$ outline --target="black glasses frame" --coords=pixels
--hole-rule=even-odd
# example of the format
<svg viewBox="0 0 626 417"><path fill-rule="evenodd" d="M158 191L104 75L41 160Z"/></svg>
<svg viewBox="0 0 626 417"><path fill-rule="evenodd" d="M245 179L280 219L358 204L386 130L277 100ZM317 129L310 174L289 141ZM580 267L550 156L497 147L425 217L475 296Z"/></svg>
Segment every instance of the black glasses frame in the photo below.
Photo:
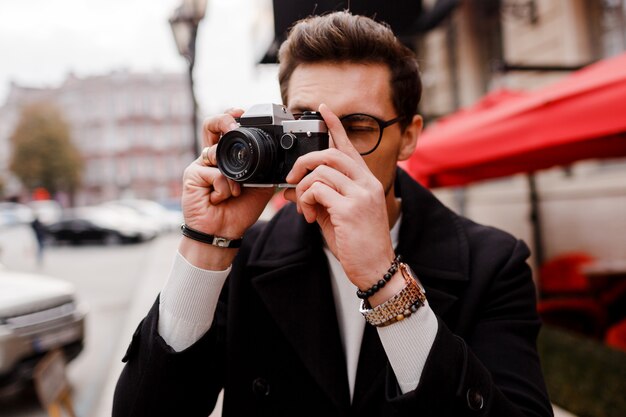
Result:
<svg viewBox="0 0 626 417"><path fill-rule="evenodd" d="M369 117L373 119L378 123L379 127L379 137L376 143L372 149L366 152L360 152L360 156L365 156L371 154L377 149L381 142L383 134L385 128L390 126L398 122L403 119L403 116L399 116L389 120L385 121L375 116L369 114L363 113L353 113L340 117L340 121L353 116L365 116Z"/></svg>
<svg viewBox="0 0 626 417"><path fill-rule="evenodd" d="M369 117L373 119L378 123L379 127L379 137L374 147L370 150L366 152L360 153L361 156L365 156L371 154L377 149L381 142L383 134L384 129L398 122L404 118L403 116L399 116L389 120L385 121L375 116L365 113L353 113L351 114L345 115L339 118L341 122L346 118L354 116L365 116ZM295 113L293 115L296 120L300 119L303 113Z"/></svg>

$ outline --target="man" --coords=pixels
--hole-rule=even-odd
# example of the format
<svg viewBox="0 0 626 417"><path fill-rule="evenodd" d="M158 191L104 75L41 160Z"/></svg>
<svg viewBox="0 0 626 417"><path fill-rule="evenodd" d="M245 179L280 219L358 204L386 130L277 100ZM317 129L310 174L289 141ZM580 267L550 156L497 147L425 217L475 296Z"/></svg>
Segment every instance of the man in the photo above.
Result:
<svg viewBox="0 0 626 417"><path fill-rule="evenodd" d="M313 416L466 416L547 416L552 414L534 344L539 326L526 246L507 234L458 217L395 166L412 155L423 121L416 113L421 90L416 60L388 28L367 18L339 12L298 22L281 48L279 80L284 103L294 113L319 109L332 137L332 148L300 156L286 180L297 187L284 193L293 202L266 224L255 224L273 190L245 187L224 177L217 168L215 146L221 135L237 127L234 118L243 114L238 109L205 122L205 151L185 172L182 198L186 225L170 279L148 316L140 323L124 359L127 363L116 389L114 416L148 415L205 416L213 409L218 393L224 388L224 415ZM216 246L213 236L235 241L244 235L241 249ZM425 295L415 278L424 284Z"/></svg>

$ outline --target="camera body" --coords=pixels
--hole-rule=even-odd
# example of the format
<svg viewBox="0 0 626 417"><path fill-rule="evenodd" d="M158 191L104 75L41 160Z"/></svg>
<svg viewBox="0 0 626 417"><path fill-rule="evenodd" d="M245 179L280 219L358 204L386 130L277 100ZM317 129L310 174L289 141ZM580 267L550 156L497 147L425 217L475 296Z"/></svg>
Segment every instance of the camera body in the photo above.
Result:
<svg viewBox="0 0 626 417"><path fill-rule="evenodd" d="M253 106L238 119L240 127L224 134L218 143L216 156L219 170L227 177L249 187L294 187L288 184L285 179L298 157L307 153L329 148L329 138L327 126L318 112L305 112L298 121L284 106L275 104L259 104Z"/></svg>

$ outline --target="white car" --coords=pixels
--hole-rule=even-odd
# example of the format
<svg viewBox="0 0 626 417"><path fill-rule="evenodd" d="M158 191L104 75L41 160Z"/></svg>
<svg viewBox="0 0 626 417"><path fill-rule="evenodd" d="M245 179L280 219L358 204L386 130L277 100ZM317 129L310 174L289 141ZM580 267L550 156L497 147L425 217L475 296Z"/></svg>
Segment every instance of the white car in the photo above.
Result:
<svg viewBox="0 0 626 417"><path fill-rule="evenodd" d="M106 206L118 206L129 208L135 211L139 216L156 224L160 232L166 232L178 230L183 221L182 211L178 210L171 210L160 204L154 201L143 199L123 199L121 200L114 200L103 204Z"/></svg>
<svg viewBox="0 0 626 417"><path fill-rule="evenodd" d="M61 221L48 225L47 230L49 239L53 242L63 242L67 241L76 244L89 241L100 241L106 244L112 244L128 242L142 242L155 238L159 231L158 227L151 222L141 217L133 210L127 207L102 205L98 206L79 207L66 211Z"/></svg>
<svg viewBox="0 0 626 417"><path fill-rule="evenodd" d="M159 233L159 225L152 220L141 215L131 208L123 206L111 204L102 204L98 206L90 207L86 215L87 218L104 227L117 227L125 236L136 235L139 242L150 240L156 237Z"/></svg>
<svg viewBox="0 0 626 417"><path fill-rule="evenodd" d="M48 225L58 221L61 219L63 211L61 205L57 202L53 200L38 200L36 201L32 201L27 204L33 211L35 215L39 220L39 221L45 225Z"/></svg>
<svg viewBox="0 0 626 417"><path fill-rule="evenodd" d="M0 264L0 393L5 394L17 391L32 378L34 366L48 351L61 348L68 362L75 358L82 351L85 328L85 309L77 303L73 285L64 281L43 275L10 271Z"/></svg>

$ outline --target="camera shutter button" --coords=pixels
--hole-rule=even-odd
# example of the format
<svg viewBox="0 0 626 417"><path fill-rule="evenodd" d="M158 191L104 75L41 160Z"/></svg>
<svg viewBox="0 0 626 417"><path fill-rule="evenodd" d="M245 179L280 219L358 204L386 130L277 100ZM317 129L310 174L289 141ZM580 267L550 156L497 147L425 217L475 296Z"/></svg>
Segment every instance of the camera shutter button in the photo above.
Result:
<svg viewBox="0 0 626 417"><path fill-rule="evenodd" d="M280 144L283 149L287 150L292 148L295 143L296 137L291 133L287 133L283 134L280 140Z"/></svg>

